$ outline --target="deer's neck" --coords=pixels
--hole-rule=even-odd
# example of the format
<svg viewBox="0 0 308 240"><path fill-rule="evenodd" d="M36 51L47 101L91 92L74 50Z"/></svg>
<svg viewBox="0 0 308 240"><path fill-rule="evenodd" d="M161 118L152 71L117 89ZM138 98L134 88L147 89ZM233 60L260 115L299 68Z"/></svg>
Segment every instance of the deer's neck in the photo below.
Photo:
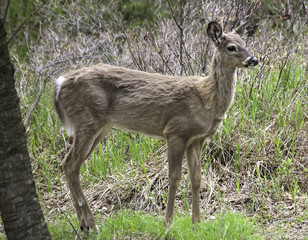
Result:
<svg viewBox="0 0 308 240"><path fill-rule="evenodd" d="M226 113L232 102L234 97L236 82L236 69L225 65L223 60L221 56L215 52L214 57L212 63L212 68L209 77L209 79L213 88L214 95L213 96L213 104L212 113L218 118L224 118Z"/></svg>

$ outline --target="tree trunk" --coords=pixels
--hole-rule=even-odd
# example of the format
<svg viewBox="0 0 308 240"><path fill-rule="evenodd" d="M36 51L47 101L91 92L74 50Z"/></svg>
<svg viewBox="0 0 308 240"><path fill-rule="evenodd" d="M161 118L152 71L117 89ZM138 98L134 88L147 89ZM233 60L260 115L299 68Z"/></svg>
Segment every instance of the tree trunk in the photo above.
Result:
<svg viewBox="0 0 308 240"><path fill-rule="evenodd" d="M19 107L19 99L14 84L14 71L13 66L10 61L10 58L6 41L6 35L3 22L0 19L0 211L6 233L8 239L50 239L50 237L38 199L36 192L34 180L32 174L30 159L27 150L25 132Z"/></svg>

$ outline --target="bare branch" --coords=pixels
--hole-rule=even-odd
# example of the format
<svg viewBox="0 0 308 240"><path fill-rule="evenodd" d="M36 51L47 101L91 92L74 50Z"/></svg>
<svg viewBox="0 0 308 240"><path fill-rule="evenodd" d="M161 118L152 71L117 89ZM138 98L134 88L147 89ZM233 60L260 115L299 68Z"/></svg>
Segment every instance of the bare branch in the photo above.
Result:
<svg viewBox="0 0 308 240"><path fill-rule="evenodd" d="M8 10L10 4L10 0L8 0L7 3L4 15L3 20L3 22L5 22Z"/></svg>
<svg viewBox="0 0 308 240"><path fill-rule="evenodd" d="M65 218L71 226L76 235L76 238L80 240L81 240L81 238L78 233L78 232L70 220L65 213L61 208L59 204L58 203L56 204L61 213L62 214L63 214Z"/></svg>
<svg viewBox="0 0 308 240"><path fill-rule="evenodd" d="M289 58L291 52L289 51L287 54L287 55L283 64L280 70L278 80L275 88L273 92L264 109L262 117L264 116L269 105L273 98L273 97L277 90L279 85L280 85L281 78L283 70L288 62L288 58Z"/></svg>
<svg viewBox="0 0 308 240"><path fill-rule="evenodd" d="M24 21L18 28L14 33L9 39L7 42L8 45L9 43L17 34L27 21L39 11L48 1L49 0L46 0L39 8L24 20Z"/></svg>

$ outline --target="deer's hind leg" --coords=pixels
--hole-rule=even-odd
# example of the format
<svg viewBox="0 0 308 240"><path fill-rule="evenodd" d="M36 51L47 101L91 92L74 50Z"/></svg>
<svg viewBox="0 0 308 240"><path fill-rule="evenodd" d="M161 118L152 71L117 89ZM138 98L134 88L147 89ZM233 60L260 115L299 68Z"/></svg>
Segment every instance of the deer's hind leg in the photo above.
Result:
<svg viewBox="0 0 308 240"><path fill-rule="evenodd" d="M86 159L91 153L100 140L104 138L108 134L110 127L106 125L98 131L91 130L76 132L75 134L72 148L64 159L63 163L63 167L68 184L76 211L80 227L83 231L87 231L91 228L94 228L95 223L94 221L94 217L86 200L80 184L80 169L82 165Z"/></svg>

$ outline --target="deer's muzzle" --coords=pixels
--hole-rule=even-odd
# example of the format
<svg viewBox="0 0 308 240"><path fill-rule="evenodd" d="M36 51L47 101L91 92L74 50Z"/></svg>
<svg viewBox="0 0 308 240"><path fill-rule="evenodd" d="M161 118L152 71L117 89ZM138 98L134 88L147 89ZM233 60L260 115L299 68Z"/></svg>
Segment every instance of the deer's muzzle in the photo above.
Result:
<svg viewBox="0 0 308 240"><path fill-rule="evenodd" d="M252 68L256 66L257 64L258 66L258 59L256 57L252 56L250 57L248 57L244 62L245 67L250 68Z"/></svg>

